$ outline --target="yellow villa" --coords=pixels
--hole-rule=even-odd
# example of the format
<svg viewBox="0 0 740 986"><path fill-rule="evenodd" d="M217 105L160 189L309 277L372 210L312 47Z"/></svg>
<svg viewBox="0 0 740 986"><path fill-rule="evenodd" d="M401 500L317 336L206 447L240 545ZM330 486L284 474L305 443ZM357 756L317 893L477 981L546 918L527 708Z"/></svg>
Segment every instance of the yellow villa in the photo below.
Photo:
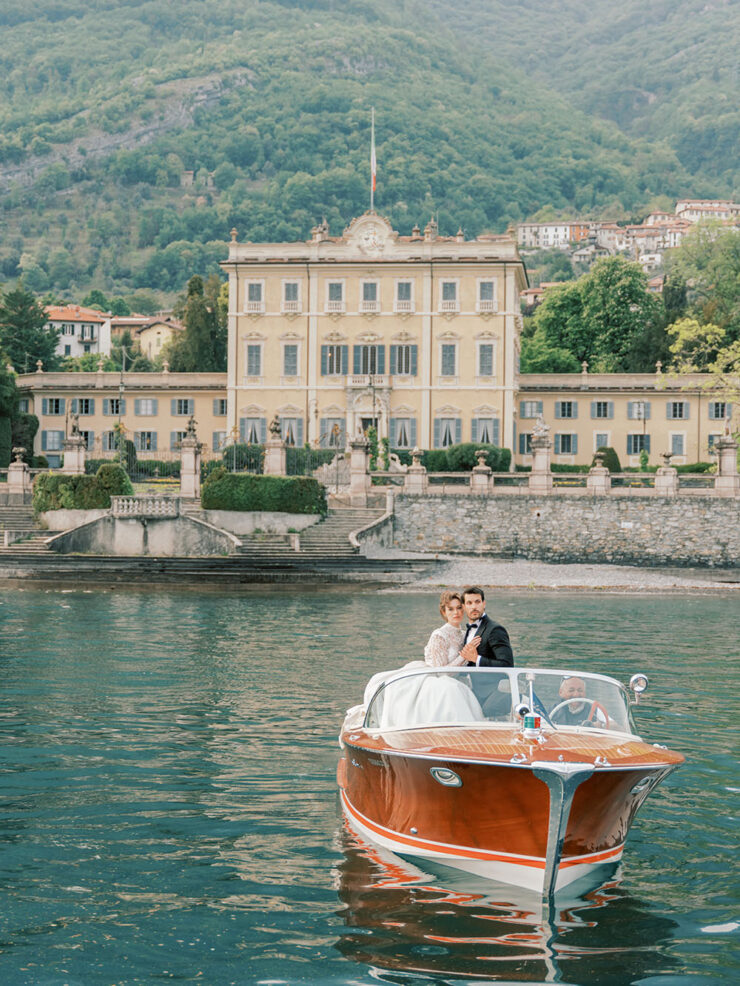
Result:
<svg viewBox="0 0 740 986"><path fill-rule="evenodd" d="M402 237L380 216L371 211L354 220L340 236L331 236L325 223L316 227L309 242L241 244L233 231L228 260L222 264L229 277L228 430L235 429L245 442L263 442L269 421L277 414L288 443L344 447L348 438L373 424L393 448L440 448L466 440L511 445L515 442L516 385L520 320L519 293L526 285L526 274L514 240L510 236L440 237L435 222Z"/></svg>

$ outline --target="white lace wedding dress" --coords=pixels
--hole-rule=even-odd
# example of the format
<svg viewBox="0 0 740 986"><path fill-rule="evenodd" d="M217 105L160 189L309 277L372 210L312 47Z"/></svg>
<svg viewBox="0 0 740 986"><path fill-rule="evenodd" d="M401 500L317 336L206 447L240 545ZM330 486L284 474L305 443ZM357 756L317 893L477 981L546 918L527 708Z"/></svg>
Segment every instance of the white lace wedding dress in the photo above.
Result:
<svg viewBox="0 0 740 986"><path fill-rule="evenodd" d="M482 721L485 717L472 689L462 680L449 675L417 674L412 673L426 668L459 667L467 663L461 654L465 631L447 623L432 633L424 651L425 660L411 662L400 669L376 673L366 685L364 697L365 708L379 687L401 676L403 680L387 685L379 699L383 703L375 719L380 729L409 727L430 724L459 723Z"/></svg>

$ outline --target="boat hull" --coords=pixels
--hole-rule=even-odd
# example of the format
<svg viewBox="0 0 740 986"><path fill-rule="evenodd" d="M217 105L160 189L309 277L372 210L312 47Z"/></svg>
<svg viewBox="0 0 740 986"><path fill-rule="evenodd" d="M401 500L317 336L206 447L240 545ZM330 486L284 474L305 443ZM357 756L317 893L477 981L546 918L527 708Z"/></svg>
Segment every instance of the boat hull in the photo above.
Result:
<svg viewBox="0 0 740 986"><path fill-rule="evenodd" d="M342 736L346 751L337 769L343 810L356 832L397 854L431 860L490 879L538 891L556 892L586 877L603 878L604 867L619 863L634 815L653 788L683 760L682 756L633 741L588 738L588 746L559 739L543 746L518 744L516 735L490 735L479 730L456 738L457 750L446 749L445 736L435 749L420 732L395 736L396 749L378 737ZM489 753L502 743L508 754L506 761ZM439 782L438 777L452 778L452 784Z"/></svg>

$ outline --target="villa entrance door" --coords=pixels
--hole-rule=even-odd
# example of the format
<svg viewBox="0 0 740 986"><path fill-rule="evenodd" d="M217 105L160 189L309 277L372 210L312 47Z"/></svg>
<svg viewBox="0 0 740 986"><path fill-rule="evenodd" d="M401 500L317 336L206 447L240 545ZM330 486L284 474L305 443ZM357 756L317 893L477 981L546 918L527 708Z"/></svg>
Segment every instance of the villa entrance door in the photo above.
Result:
<svg viewBox="0 0 740 986"><path fill-rule="evenodd" d="M371 427L375 428L377 434L378 426L378 417L369 417L363 416L361 419L362 429L363 433L367 433L367 430Z"/></svg>

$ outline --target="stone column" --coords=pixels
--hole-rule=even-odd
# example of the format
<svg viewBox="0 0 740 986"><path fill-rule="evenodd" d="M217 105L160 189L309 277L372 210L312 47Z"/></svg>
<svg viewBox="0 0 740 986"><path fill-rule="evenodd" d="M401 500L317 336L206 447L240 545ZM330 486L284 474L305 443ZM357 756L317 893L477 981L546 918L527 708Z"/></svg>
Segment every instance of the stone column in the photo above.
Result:
<svg viewBox="0 0 740 986"><path fill-rule="evenodd" d="M350 501L353 506L367 506L367 498L371 485L371 478L369 472L369 443L365 435L360 432L350 441Z"/></svg>
<svg viewBox="0 0 740 986"><path fill-rule="evenodd" d="M602 494L608 494L611 489L611 475L608 469L604 465L604 452L595 452L595 464L590 470L587 477L586 485L589 492L597 495Z"/></svg>
<svg viewBox="0 0 740 986"><path fill-rule="evenodd" d="M486 451L482 449L476 452L477 464L473 469L471 473L470 484L471 492L475 494L489 494L493 486L492 469L485 462Z"/></svg>
<svg viewBox="0 0 740 986"><path fill-rule="evenodd" d="M428 481L427 470L421 463L421 453L417 446L412 450L412 463L407 469L404 481L404 492L414 494L425 494L428 490Z"/></svg>
<svg viewBox="0 0 740 986"><path fill-rule="evenodd" d="M539 494L546 495L552 492L553 484L552 474L550 470L550 456L551 442L549 438L549 428L541 416L537 421L533 430L531 442L533 457L532 469L528 481L529 492Z"/></svg>
<svg viewBox="0 0 740 986"><path fill-rule="evenodd" d="M64 454L64 463L61 471L65 474L74 475L84 475L85 471L86 451L86 440L80 433L79 429L78 416L74 413L71 418L71 433L62 443Z"/></svg>
<svg viewBox="0 0 740 986"><path fill-rule="evenodd" d="M192 415L188 422L187 432L181 443L181 461L180 496L185 499L200 500L201 486L200 474L201 468L201 456L202 444L198 441L196 431L196 423Z"/></svg>
<svg viewBox="0 0 740 986"><path fill-rule="evenodd" d="M22 458L26 450L21 447L15 447L11 450L16 459L8 465L7 476L8 502L12 504L24 504L30 499L32 488L30 469Z"/></svg>
<svg viewBox="0 0 740 986"><path fill-rule="evenodd" d="M730 433L728 421L725 427L725 433L715 445L718 457L718 470L715 482L715 492L721 496L740 496L740 478L737 467L737 456L738 444Z"/></svg>
<svg viewBox="0 0 740 986"><path fill-rule="evenodd" d="M655 480L655 492L657 495L670 496L677 496L679 489L678 474L676 469L670 465L671 457L671 453L663 453L664 464L657 469Z"/></svg>
<svg viewBox="0 0 740 986"><path fill-rule="evenodd" d="M283 476L287 475L285 443L281 436L279 420L276 416L270 424L269 429L269 436L266 442L265 447L264 474L268 475Z"/></svg>

